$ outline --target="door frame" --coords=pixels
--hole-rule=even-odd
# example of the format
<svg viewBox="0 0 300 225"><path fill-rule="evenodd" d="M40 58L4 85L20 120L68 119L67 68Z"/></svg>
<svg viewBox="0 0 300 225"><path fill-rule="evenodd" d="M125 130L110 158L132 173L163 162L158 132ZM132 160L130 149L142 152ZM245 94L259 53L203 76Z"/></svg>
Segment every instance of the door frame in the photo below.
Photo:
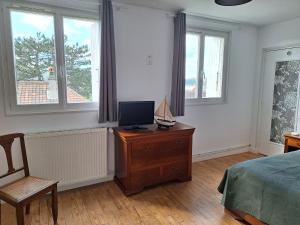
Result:
<svg viewBox="0 0 300 225"><path fill-rule="evenodd" d="M258 91L258 98L256 103L257 105L257 117L255 123L255 132L254 141L255 145L254 147L255 151L259 151L260 143L259 144L260 141L259 136L261 132L260 128L262 113L262 112L263 90L264 86L265 62L266 64L266 53L274 51L285 50L291 49L298 48L300 49L300 41L299 43L283 45L279 46L262 48L261 53L261 66L259 72L259 77L258 82L259 80L258 86L259 84ZM282 144L277 144L280 145Z"/></svg>

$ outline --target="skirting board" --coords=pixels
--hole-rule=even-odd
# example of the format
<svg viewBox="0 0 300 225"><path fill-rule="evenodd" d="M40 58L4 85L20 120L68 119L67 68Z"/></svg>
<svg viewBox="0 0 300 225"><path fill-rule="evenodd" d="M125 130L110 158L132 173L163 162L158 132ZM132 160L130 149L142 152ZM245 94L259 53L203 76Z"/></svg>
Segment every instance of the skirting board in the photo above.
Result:
<svg viewBox="0 0 300 225"><path fill-rule="evenodd" d="M196 155L193 156L192 161L195 162L203 161L216 158L242 153L254 150L250 148L250 145L246 145L244 146L240 146L227 148L213 151ZM90 179L83 181L78 181L70 183L62 183L58 185L58 191L64 191L78 188L82 187L96 184L105 182L112 181L114 176L112 172L110 174L104 177ZM0 205L4 203L0 201Z"/></svg>
<svg viewBox="0 0 300 225"><path fill-rule="evenodd" d="M81 181L68 183L58 183L58 191L60 192L74 189L78 188L92 185L106 182L111 181L112 181L114 176L113 174L110 174L106 176L105 177L89 179L85 181ZM5 203L4 201L0 201L0 205ZM0 225L1 225L1 221L0 220ZM49 192L48 194L50 194Z"/></svg>
<svg viewBox="0 0 300 225"><path fill-rule="evenodd" d="M64 191L78 188L92 185L105 182L112 181L114 176L113 174L110 174L104 177L98 177L89 179L82 181L78 181L67 183L58 183L58 191Z"/></svg>
<svg viewBox="0 0 300 225"><path fill-rule="evenodd" d="M212 151L211 152L203 153L197 155L193 155L192 161L195 162L203 161L216 158L227 156L231 155L238 154L250 151L252 151L250 147L250 145L245 145L243 146L239 146L226 148Z"/></svg>
<svg viewBox="0 0 300 225"><path fill-rule="evenodd" d="M239 146L222 149L217 150L206 153L195 155L193 156L192 161L194 162L203 161L216 158L232 155L246 152L251 151L250 145L245 145L243 146ZM61 191L69 190L82 187L91 185L105 182L112 181L114 176L114 172L110 171L110 174L104 177L98 178L94 178L83 181L74 182L70 183L62 183L58 185L58 190Z"/></svg>

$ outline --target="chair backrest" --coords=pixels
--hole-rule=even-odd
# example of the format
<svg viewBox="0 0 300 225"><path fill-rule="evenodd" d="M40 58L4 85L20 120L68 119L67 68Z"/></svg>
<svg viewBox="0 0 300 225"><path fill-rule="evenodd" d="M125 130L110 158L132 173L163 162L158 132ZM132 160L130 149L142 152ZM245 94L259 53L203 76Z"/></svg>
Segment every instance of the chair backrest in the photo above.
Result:
<svg viewBox="0 0 300 225"><path fill-rule="evenodd" d="M8 176L18 172L24 170L25 176L29 176L29 170L25 144L24 138L24 134L20 133L13 133L15 134L10 134L2 136L0 136L0 146L2 146L5 152L6 159L8 167L8 171L7 173L2 175L0 173L0 179ZM14 168L12 154L12 145L16 138L20 140L21 151L22 155L23 167L16 169Z"/></svg>

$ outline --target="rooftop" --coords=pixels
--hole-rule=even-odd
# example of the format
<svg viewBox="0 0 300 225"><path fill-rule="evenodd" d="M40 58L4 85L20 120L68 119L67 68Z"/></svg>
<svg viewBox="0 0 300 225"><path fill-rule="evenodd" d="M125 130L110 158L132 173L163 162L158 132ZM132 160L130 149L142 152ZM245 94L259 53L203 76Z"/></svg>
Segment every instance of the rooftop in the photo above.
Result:
<svg viewBox="0 0 300 225"><path fill-rule="evenodd" d="M18 104L26 105L31 104L45 104L58 103L58 99L49 99L47 92L48 92L49 87L48 82L44 81L17 81ZM84 103L90 101L87 99L83 96L79 94L74 90L68 87L67 89L68 103Z"/></svg>

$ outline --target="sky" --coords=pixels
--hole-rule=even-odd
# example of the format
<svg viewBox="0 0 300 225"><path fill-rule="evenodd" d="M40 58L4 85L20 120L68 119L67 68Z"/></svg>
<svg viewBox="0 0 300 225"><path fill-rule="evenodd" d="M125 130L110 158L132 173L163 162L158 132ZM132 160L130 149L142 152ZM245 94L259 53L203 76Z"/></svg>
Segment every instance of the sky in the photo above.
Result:
<svg viewBox="0 0 300 225"><path fill-rule="evenodd" d="M37 14L12 10L11 13L11 21L13 33L13 38L22 37L27 37L31 36L35 37L37 32L43 33L46 37L51 38L54 34L54 17L51 15L41 14ZM79 43L79 45L86 44L90 45L91 41L92 33L91 27L97 22L80 19L81 20L70 18L64 18L64 34L68 36L69 43L74 44Z"/></svg>
<svg viewBox="0 0 300 225"><path fill-rule="evenodd" d="M190 79L193 78L197 80L198 73L199 59L199 50L200 36L196 34L187 34L186 37L186 79Z"/></svg>

